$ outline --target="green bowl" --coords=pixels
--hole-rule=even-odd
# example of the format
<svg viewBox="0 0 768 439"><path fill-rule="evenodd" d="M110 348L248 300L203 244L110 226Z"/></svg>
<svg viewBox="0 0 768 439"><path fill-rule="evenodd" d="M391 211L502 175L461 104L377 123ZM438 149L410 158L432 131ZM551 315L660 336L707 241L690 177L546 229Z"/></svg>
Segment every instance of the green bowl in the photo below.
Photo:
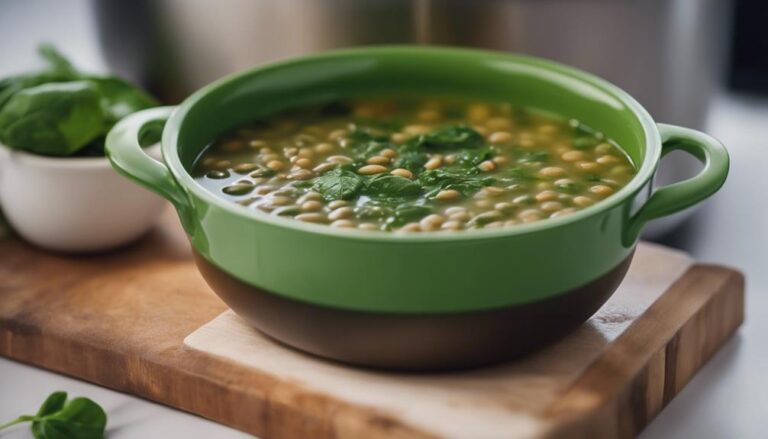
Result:
<svg viewBox="0 0 768 439"><path fill-rule="evenodd" d="M222 79L196 92L177 107L156 108L138 112L120 121L107 136L106 150L115 169L173 202L192 245L198 265L209 284L234 311L265 333L285 343L319 355L358 365L403 369L446 369L490 363L529 351L558 338L587 319L607 300L623 277L643 226L650 220L680 211L710 196L725 182L729 158L723 146L710 136L688 129L656 123L632 97L604 80L574 69L537 58L475 50L410 47L375 47L331 52L264 66ZM568 216L501 229L449 233L405 234L336 229L255 212L215 196L193 180L188 171L204 147L214 138L233 127L280 110L345 97L391 94L454 95L515 102L580 120L617 141L639 168L631 183L603 201ZM697 157L706 165L696 177L655 190L652 181L662 155L680 149ZM138 139L162 123L163 164L152 159L140 149Z"/></svg>

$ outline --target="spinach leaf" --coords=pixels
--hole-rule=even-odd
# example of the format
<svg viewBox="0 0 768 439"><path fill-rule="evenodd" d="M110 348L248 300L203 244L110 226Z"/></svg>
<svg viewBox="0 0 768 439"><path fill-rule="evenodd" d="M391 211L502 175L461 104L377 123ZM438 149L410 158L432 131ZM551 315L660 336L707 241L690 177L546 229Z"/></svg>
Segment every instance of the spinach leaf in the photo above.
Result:
<svg viewBox="0 0 768 439"><path fill-rule="evenodd" d="M531 125L532 121L531 113L528 109L521 107L512 107L512 115L514 118L517 125L521 127L527 127Z"/></svg>
<svg viewBox="0 0 768 439"><path fill-rule="evenodd" d="M388 130L382 129L369 124L362 125L357 123L347 136L348 139L357 142L369 142L371 141L384 142L389 140L389 135Z"/></svg>
<svg viewBox="0 0 768 439"><path fill-rule="evenodd" d="M67 401L60 410L38 418L32 424L32 431L37 439L95 439L103 437L106 424L106 415L102 408L89 399L80 397Z"/></svg>
<svg viewBox="0 0 768 439"><path fill-rule="evenodd" d="M378 198L369 200L356 208L356 213L360 219L381 219L386 218L385 225L387 229L401 226L409 222L420 219L433 211L432 207L426 205L421 202L403 197L389 197L385 198Z"/></svg>
<svg viewBox="0 0 768 439"><path fill-rule="evenodd" d="M595 132L589 128L582 124L576 123L573 127L573 138L572 142L574 148L582 150L591 148L597 145L600 141L597 137Z"/></svg>
<svg viewBox="0 0 768 439"><path fill-rule="evenodd" d="M559 191L570 194L576 194L582 190L582 185L576 182L572 182L568 182L556 183L555 186Z"/></svg>
<svg viewBox="0 0 768 439"><path fill-rule="evenodd" d="M580 150L589 149L597 145L600 141L593 137L588 137L577 137L573 138L572 142L574 148Z"/></svg>
<svg viewBox="0 0 768 439"><path fill-rule="evenodd" d="M13 95L0 111L0 139L8 146L15 149L22 149L44 155L64 156L73 154L100 135L105 133L106 120L102 108L98 88L90 81L73 81L69 82L44 84L22 90Z"/></svg>
<svg viewBox="0 0 768 439"><path fill-rule="evenodd" d="M50 45L41 45L38 52L48 65L43 71L19 75L0 80L0 139L10 147L40 154L56 156L81 155L103 155L103 142L107 133L118 120L129 114L158 104L155 99L127 82L115 77L89 75L78 71L68 60Z"/></svg>
<svg viewBox="0 0 768 439"><path fill-rule="evenodd" d="M396 207L393 215L387 219L386 224L388 228L401 226L409 222L422 218L431 213L433 209L429 206L412 203L408 204L401 204Z"/></svg>
<svg viewBox="0 0 768 439"><path fill-rule="evenodd" d="M124 80L114 77L89 77L89 80L95 83L101 96L109 127L122 118L132 113L140 110L158 105L158 102L152 97Z"/></svg>
<svg viewBox="0 0 768 439"><path fill-rule="evenodd" d="M0 107L1 109L14 94L24 89L51 82L60 82L71 81L81 79L79 74L69 61L68 61L50 45L41 45L39 49L40 55L46 60L48 65L46 69L38 72L28 73L7 77L0 81Z"/></svg>
<svg viewBox="0 0 768 439"><path fill-rule="evenodd" d="M386 174L380 174L370 179L367 183L365 187L364 193L372 197L401 197L418 195L421 191L421 187L418 183L406 178L398 176Z"/></svg>
<svg viewBox="0 0 768 439"><path fill-rule="evenodd" d="M424 172L419 176L419 180L422 185L428 189L427 197L433 197L437 192L447 189L453 189L457 190L466 196L472 195L483 187L495 184L495 178L478 175L479 171L475 168L464 169L456 168L440 168L442 169L429 170Z"/></svg>
<svg viewBox="0 0 768 439"><path fill-rule="evenodd" d="M492 158L496 152L494 147L490 146L488 146L478 149L465 150L456 154L456 162L454 166L469 168L474 168L482 162Z"/></svg>
<svg viewBox="0 0 768 439"><path fill-rule="evenodd" d="M366 141L359 143L354 143L348 146L347 150L353 154L356 161L364 161L381 151L392 146L390 143L378 141Z"/></svg>
<svg viewBox="0 0 768 439"><path fill-rule="evenodd" d="M64 407L67 397L67 393L62 391L57 391L49 395L40 407L36 416L40 417L49 415L59 411Z"/></svg>
<svg viewBox="0 0 768 439"><path fill-rule="evenodd" d="M81 397L67 400L67 392L53 392L42 404L36 415L24 415L4 425L0 425L0 430L23 422L32 422L31 431L36 439L98 439L103 438L107 420L106 414L102 408L90 399Z"/></svg>
<svg viewBox="0 0 768 439"><path fill-rule="evenodd" d="M449 168L439 168L437 169L424 171L419 177L419 181L425 186L436 186L451 183L449 182L461 181L477 173L470 170L464 170Z"/></svg>
<svg viewBox="0 0 768 439"><path fill-rule="evenodd" d="M500 176L517 179L523 181L535 181L540 179L536 176L533 170L531 170L521 167L510 167L502 172Z"/></svg>
<svg viewBox="0 0 768 439"><path fill-rule="evenodd" d="M479 133L471 128L464 125L449 125L426 134L419 135L410 141L417 146L432 149L449 149L472 148L478 148L485 143L483 136Z"/></svg>
<svg viewBox="0 0 768 439"><path fill-rule="evenodd" d="M547 151L523 151L518 155L517 160L518 163L535 163L533 162L545 163L549 161L550 155Z"/></svg>
<svg viewBox="0 0 768 439"><path fill-rule="evenodd" d="M388 141L392 133L401 130L405 124L401 120L393 118L356 118L354 122L354 128L347 138L362 140L369 140Z"/></svg>
<svg viewBox="0 0 768 439"><path fill-rule="evenodd" d="M313 189L320 193L326 200L348 199L353 197L359 192L363 185L363 180L360 176L353 172L342 168L336 168L315 179Z"/></svg>
<svg viewBox="0 0 768 439"><path fill-rule="evenodd" d="M62 82L76 80L76 76L60 72L52 71L45 71L43 72L23 74L9 77L0 80L0 108L2 108L14 94L24 89L47 83L56 82Z"/></svg>
<svg viewBox="0 0 768 439"><path fill-rule="evenodd" d="M393 163L395 168L403 168L415 173L421 171L424 165L428 160L428 155L422 151L412 150L406 147L400 148L400 150L397 157Z"/></svg>
<svg viewBox="0 0 768 439"><path fill-rule="evenodd" d="M55 47L49 44L41 44L38 48L38 52L41 57L47 64L47 71L65 76L68 76L74 79L79 76L78 70L73 66L71 62L64 57Z"/></svg>
<svg viewBox="0 0 768 439"><path fill-rule="evenodd" d="M503 185L522 184L540 180L534 173L534 171L520 167L512 167L505 170L496 176L498 183Z"/></svg>

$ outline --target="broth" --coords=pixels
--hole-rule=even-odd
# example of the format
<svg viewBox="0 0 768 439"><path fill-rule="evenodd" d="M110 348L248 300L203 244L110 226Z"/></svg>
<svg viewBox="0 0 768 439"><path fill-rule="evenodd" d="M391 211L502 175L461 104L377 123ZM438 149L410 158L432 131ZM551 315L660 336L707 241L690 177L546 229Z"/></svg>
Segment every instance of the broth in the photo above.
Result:
<svg viewBox="0 0 768 439"><path fill-rule="evenodd" d="M610 196L630 181L637 172L625 153L608 138L576 121L505 103L442 99L404 99L400 100L355 100L284 112L241 127L209 144L194 164L192 174L196 181L218 196L249 209L333 227L404 232L455 231L506 227L568 215Z"/></svg>

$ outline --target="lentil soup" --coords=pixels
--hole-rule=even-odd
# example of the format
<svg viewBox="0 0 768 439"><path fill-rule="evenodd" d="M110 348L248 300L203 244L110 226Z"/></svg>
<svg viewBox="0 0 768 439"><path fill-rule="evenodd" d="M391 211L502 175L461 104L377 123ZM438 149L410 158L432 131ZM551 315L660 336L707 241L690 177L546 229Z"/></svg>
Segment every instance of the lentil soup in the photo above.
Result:
<svg viewBox="0 0 768 439"><path fill-rule="evenodd" d="M355 100L284 112L237 129L211 143L195 162L192 174L196 181L217 195L252 210L335 227L405 232L452 231L506 227L570 214L606 198L628 183L637 171L622 150L609 139L577 121L503 103L432 99L428 100L398 100Z"/></svg>

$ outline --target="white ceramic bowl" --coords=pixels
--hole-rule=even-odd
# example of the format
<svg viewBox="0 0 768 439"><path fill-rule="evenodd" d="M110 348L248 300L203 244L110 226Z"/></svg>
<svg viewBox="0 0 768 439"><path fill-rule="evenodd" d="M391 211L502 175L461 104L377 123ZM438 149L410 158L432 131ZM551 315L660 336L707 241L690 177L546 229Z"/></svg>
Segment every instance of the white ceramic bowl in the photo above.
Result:
<svg viewBox="0 0 768 439"><path fill-rule="evenodd" d="M90 252L106 250L125 244L139 237L150 229L164 207L165 201L154 194L138 186L115 171L105 157L83 158L54 158L35 155L10 149L0 143L0 205L9 223L18 234L31 243L50 250L69 252ZM159 144L147 148L147 153L160 159Z"/></svg>

